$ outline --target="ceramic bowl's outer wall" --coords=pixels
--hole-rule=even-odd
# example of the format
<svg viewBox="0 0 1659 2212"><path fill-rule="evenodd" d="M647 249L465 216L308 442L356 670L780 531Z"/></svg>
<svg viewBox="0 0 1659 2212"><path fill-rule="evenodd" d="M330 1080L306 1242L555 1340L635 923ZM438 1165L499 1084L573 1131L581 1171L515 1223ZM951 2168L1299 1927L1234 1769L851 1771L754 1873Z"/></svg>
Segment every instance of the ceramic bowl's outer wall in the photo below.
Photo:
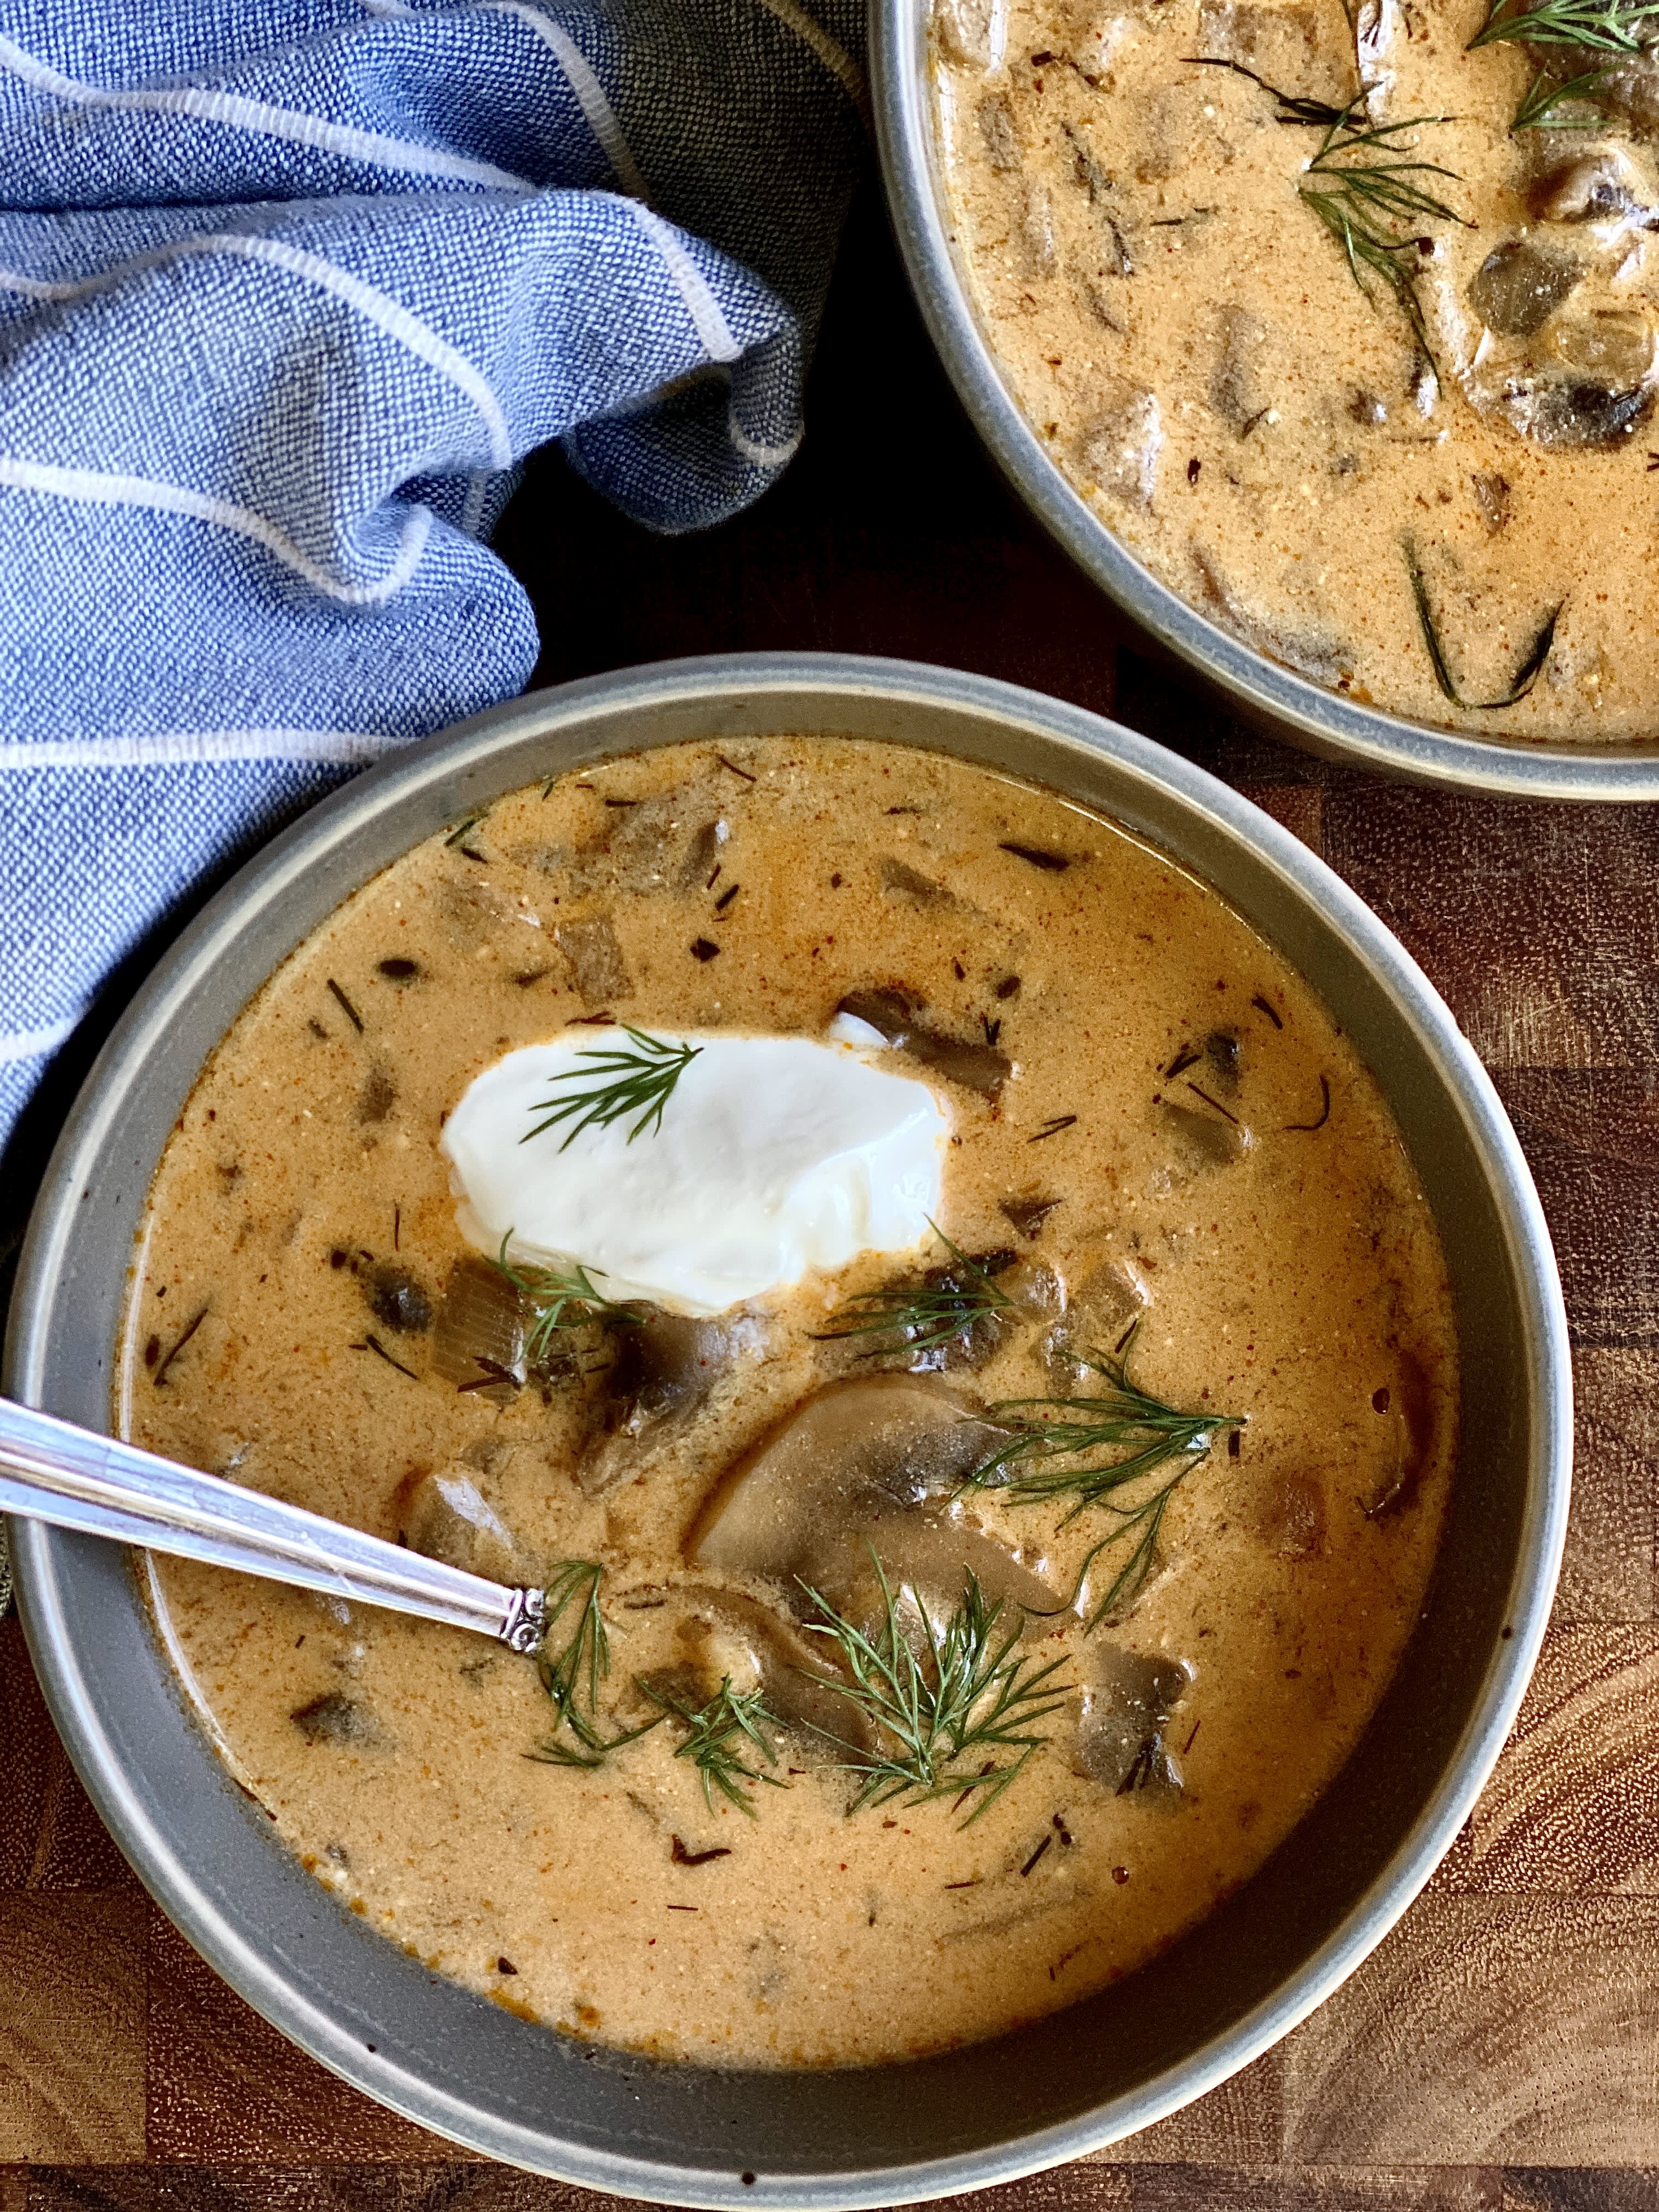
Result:
<svg viewBox="0 0 1659 2212"><path fill-rule="evenodd" d="M870 46L877 137L888 202L902 256L925 323L968 414L1020 497L1083 569L1160 642L1226 691L1244 718L1324 757L1352 759L1411 780L1556 799L1629 800L1659 799L1659 733L1650 743L1533 743L1460 735L1370 709L1306 680L1218 629L1159 581L1121 544L1060 471L1013 397L985 339L958 265L934 119L928 34L932 0L870 0Z"/></svg>
<svg viewBox="0 0 1659 2212"><path fill-rule="evenodd" d="M283 1849L180 1705L123 1555L100 1541L13 1523L22 1618L54 1717L93 1798L154 1895L217 1970L268 2018L335 2070L414 2119L495 2156L599 2189L694 2206L873 2207L991 2185L1098 2148L1161 2117L1244 2065L1318 2003L1397 1919L1455 1837L1514 1718L1541 1635L1558 1566L1569 1487L1571 1380L1558 1279L1534 1187L1495 1092L1426 981L1364 907L1297 842L1229 789L1130 732L1007 685L908 665L816 655L671 663L528 697L374 769L318 807L252 862L191 926L145 986L100 1057L63 1135L30 1231L14 1305L5 1381L11 1395L100 1429L107 1426L112 1354L142 1206L157 1158L206 1056L274 967L344 897L416 841L507 789L620 751L693 738L816 730L899 741L1020 773L1122 821L1207 880L1312 981L1376 1073L1401 1122L1440 1224L1455 1283L1464 1366L1463 1450L1444 1547L1426 1609L1394 1686L1346 1770L1278 1853L1236 1897L1157 1962L1115 1988L1007 2039L908 2066L842 2073L732 2074L640 2060L562 2040L429 1973L342 1909Z"/></svg>

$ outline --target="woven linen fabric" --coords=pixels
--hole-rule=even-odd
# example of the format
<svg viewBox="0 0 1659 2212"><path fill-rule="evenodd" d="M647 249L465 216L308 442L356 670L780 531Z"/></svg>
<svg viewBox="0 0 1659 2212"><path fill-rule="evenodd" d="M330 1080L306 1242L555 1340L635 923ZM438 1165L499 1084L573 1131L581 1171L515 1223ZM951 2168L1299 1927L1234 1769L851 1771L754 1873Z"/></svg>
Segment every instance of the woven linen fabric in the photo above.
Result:
<svg viewBox="0 0 1659 2212"><path fill-rule="evenodd" d="M537 659L537 629L525 593L484 541L525 454L556 438L580 474L641 523L669 532L710 525L763 491L799 442L802 378L863 133L860 0L0 0L0 1145L103 981L184 895L354 768L521 690Z"/></svg>

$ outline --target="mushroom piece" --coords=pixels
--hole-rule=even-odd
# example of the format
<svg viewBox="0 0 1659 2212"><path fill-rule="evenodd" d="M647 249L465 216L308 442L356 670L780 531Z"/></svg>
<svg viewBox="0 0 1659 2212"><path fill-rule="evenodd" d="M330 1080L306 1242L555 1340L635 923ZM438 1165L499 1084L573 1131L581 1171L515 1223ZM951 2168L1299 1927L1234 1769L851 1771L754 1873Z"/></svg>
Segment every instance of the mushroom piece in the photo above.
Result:
<svg viewBox="0 0 1659 2212"><path fill-rule="evenodd" d="M968 1315L955 1333L940 1339L937 1332L947 1321L935 1311L913 1321L880 1322L856 1300L848 1310L846 1325L829 1329L822 1341L860 1346L854 1357L900 1359L915 1374L981 1369L996 1354L1022 1317L1041 1317L1064 1306L1064 1296L1053 1269L1036 1261L1021 1261L1011 1248L956 1257L917 1276L899 1278L871 1296L902 1310L911 1295L937 1294L962 1300ZM991 1283L1007 1304L980 1304L972 1303Z"/></svg>
<svg viewBox="0 0 1659 2212"><path fill-rule="evenodd" d="M936 1638L961 1603L971 1573L988 1601L1006 1612L1000 1628L1005 1634L1018 1626L1029 1638L1045 1635L1056 1617L1071 1612L1064 1595L1005 1546L946 1510L920 1508L873 1512L834 1545L816 1552L809 1571L802 1568L792 1601L799 1617L809 1623L818 1616L818 1607L798 1584L804 1583L867 1636L876 1637L884 1623L886 1601L881 1584L899 1599L899 1620L914 1635L925 1618Z"/></svg>
<svg viewBox="0 0 1659 2212"><path fill-rule="evenodd" d="M1083 131L1069 124L1061 126L1073 149L1073 177L1077 185L1085 191L1097 218L1097 249L1099 258L1098 274L1126 280L1133 275L1133 265L1117 208L1114 205L1115 176L1099 161ZM1102 312L1102 319L1113 327L1119 327L1109 312ZM1103 307L1096 295L1097 312Z"/></svg>
<svg viewBox="0 0 1659 2212"><path fill-rule="evenodd" d="M601 1401L603 1431L577 1468L576 1480L586 1494L598 1497L637 1472L641 1458L660 1441L671 1423L677 1427L703 1405L716 1385L743 1357L759 1357L766 1340L764 1322L743 1310L701 1320L646 1307L636 1323L614 1331L615 1358L605 1377L606 1387Z"/></svg>
<svg viewBox="0 0 1659 2212"><path fill-rule="evenodd" d="M996 69L1002 58L1006 33L1007 0L938 0L933 18L940 46L950 59L988 71Z"/></svg>
<svg viewBox="0 0 1659 2212"><path fill-rule="evenodd" d="M994 171L1003 173L1017 172L1021 167L1021 152L1012 107L1006 94L993 92L981 98L976 110L976 119L988 165Z"/></svg>
<svg viewBox="0 0 1659 2212"><path fill-rule="evenodd" d="M1499 472L1492 471L1472 471L1470 482L1489 535L1495 535L1505 527L1510 517L1510 484Z"/></svg>
<svg viewBox="0 0 1659 2212"><path fill-rule="evenodd" d="M1108 1261L1094 1270L1073 1295L1062 1318L1046 1334L1042 1347L1044 1363L1052 1379L1064 1391L1076 1390L1098 1373L1099 1362L1115 1351L1149 1304L1148 1292L1139 1279L1117 1261Z"/></svg>
<svg viewBox="0 0 1659 2212"><path fill-rule="evenodd" d="M763 1326L756 1317L744 1312L699 1319L647 1308L637 1324L617 1331L615 1360L609 1375L610 1391L620 1407L617 1425L635 1436L651 1424L670 1415L694 1411L705 1401L716 1382L744 1354L758 1352L763 1341Z"/></svg>
<svg viewBox="0 0 1659 2212"><path fill-rule="evenodd" d="M1036 277L1051 274L1057 259L1053 212L1048 192L1040 183L1028 180L1015 228L1023 270L1027 276Z"/></svg>
<svg viewBox="0 0 1659 2212"><path fill-rule="evenodd" d="M1654 51L1651 24L1633 19L1635 51L1621 53L1604 49L1605 67L1596 72L1596 82L1586 95L1604 117L1623 117L1633 126L1636 140L1650 139L1659 129L1659 57ZM1521 48L1532 69L1559 82L1570 80L1584 68L1582 51L1542 40L1527 40Z"/></svg>
<svg viewBox="0 0 1659 2212"><path fill-rule="evenodd" d="M1406 1510L1415 1501L1422 1477L1437 1438L1436 1400L1422 1363L1408 1350L1397 1352L1395 1384L1380 1386L1370 1403L1382 1426L1382 1468L1370 1496L1362 1505L1367 1517L1375 1520Z"/></svg>
<svg viewBox="0 0 1659 2212"><path fill-rule="evenodd" d="M480 1257L468 1255L453 1267L437 1313L433 1340L433 1368L441 1377L460 1389L469 1389L496 1404L507 1403L523 1384L526 1307L517 1288L501 1269Z"/></svg>
<svg viewBox="0 0 1659 2212"><path fill-rule="evenodd" d="M953 891L895 856L883 856L878 871L883 891L908 900L919 907L954 908L960 903Z"/></svg>
<svg viewBox="0 0 1659 2212"><path fill-rule="evenodd" d="M836 1673L799 1631L750 1595L703 1583L665 1589L661 1596L678 1613L673 1642L680 1663L672 1672L681 1680L678 1687L658 1670L647 1671L644 1678L698 1705L714 1697L726 1680L740 1693L759 1689L768 1710L807 1753L833 1758L837 1746L866 1748L868 1735L857 1708L831 1688Z"/></svg>
<svg viewBox="0 0 1659 2212"><path fill-rule="evenodd" d="M1258 1535L1273 1556L1291 1561L1322 1555L1326 1548L1326 1510L1324 1492L1320 1483L1306 1474L1282 1472L1262 1481L1252 1501L1250 1517Z"/></svg>
<svg viewBox="0 0 1659 2212"><path fill-rule="evenodd" d="M1268 404L1262 395L1257 362L1267 333L1260 319L1237 305L1226 305L1218 311L1219 344L1208 383L1207 396L1211 408L1241 437L1247 436L1265 414Z"/></svg>
<svg viewBox="0 0 1659 2212"><path fill-rule="evenodd" d="M1273 0L1273 4L1252 4L1252 0L1200 0L1197 52L1243 66L1270 82L1306 88L1315 96L1341 98L1350 63L1320 8L1291 0Z"/></svg>
<svg viewBox="0 0 1659 2212"><path fill-rule="evenodd" d="M360 1092L356 1109L356 1119L364 1125L376 1125L387 1120L397 1098L396 1086L389 1070L377 1063L368 1070Z"/></svg>
<svg viewBox="0 0 1659 2212"><path fill-rule="evenodd" d="M1158 1109L1164 1131L1172 1139L1176 1165L1188 1176L1195 1176L1236 1164L1250 1146L1249 1132L1237 1121L1202 1109L1165 1102Z"/></svg>
<svg viewBox="0 0 1659 2212"><path fill-rule="evenodd" d="M1644 383L1653 366L1655 352L1654 334L1644 315L1635 312L1601 308L1584 317L1563 318L1550 332L1550 351L1568 368L1609 390L1632 389Z"/></svg>
<svg viewBox="0 0 1659 2212"><path fill-rule="evenodd" d="M292 1711L289 1717L308 1746L325 1744L341 1748L371 1748L383 1744L385 1737L373 1713L362 1703L338 1692L328 1692Z"/></svg>
<svg viewBox="0 0 1659 2212"><path fill-rule="evenodd" d="M633 985L609 914L601 913L580 920L558 924L553 931L554 941L568 963L574 986L585 1003L593 1007L630 994Z"/></svg>
<svg viewBox="0 0 1659 2212"><path fill-rule="evenodd" d="M1526 240L1510 240L1494 249L1483 261L1468 287L1468 301L1490 331L1506 337L1528 337L1539 330L1580 282L1583 271L1577 261L1551 253Z"/></svg>
<svg viewBox="0 0 1659 2212"><path fill-rule="evenodd" d="M1188 548L1206 609L1220 623L1257 649L1301 672L1333 683L1349 663L1350 655L1338 640L1313 630L1293 632L1279 629L1254 613L1247 594L1232 582L1212 552L1194 538Z"/></svg>
<svg viewBox="0 0 1659 2212"><path fill-rule="evenodd" d="M851 992L840 1001L836 1012L866 1024L893 1048L904 1051L934 1073L989 1098L994 1098L1013 1071L1008 1056L988 1045L957 1039L921 1021L924 1003L903 989L890 987Z"/></svg>
<svg viewBox="0 0 1659 2212"><path fill-rule="evenodd" d="M1061 1196L1046 1197L1033 1193L1008 1197L1001 1201L999 1209L1017 1231L1029 1241L1036 1241L1048 1216L1063 1202Z"/></svg>
<svg viewBox="0 0 1659 2212"><path fill-rule="evenodd" d="M678 878L678 887L683 893L708 886L720 863L720 854L730 836L730 824L722 817L704 822L691 838Z"/></svg>
<svg viewBox="0 0 1659 2212"><path fill-rule="evenodd" d="M1202 1057L1207 1066L1206 1079L1231 1096L1239 1087L1243 1041L1235 1031L1217 1029L1206 1034L1202 1047Z"/></svg>
<svg viewBox="0 0 1659 2212"><path fill-rule="evenodd" d="M533 1587L543 1580L543 1563L529 1555L469 1476L458 1469L425 1474L413 1487L402 1516L399 1536L413 1551L509 1587Z"/></svg>
<svg viewBox="0 0 1659 2212"><path fill-rule="evenodd" d="M1511 389L1505 396L1504 410L1516 431L1546 447L1601 447L1619 445L1650 414L1655 399L1652 387L1614 388L1590 379L1576 377L1566 380L1541 380Z"/></svg>
<svg viewBox="0 0 1659 2212"><path fill-rule="evenodd" d="M716 768L672 787L637 799L612 793L604 799L603 830L557 867L556 854L547 854L557 872L568 872L574 890L600 897L615 891L635 896L688 892L707 880L731 835L730 814L738 798L723 771Z"/></svg>
<svg viewBox="0 0 1659 2212"><path fill-rule="evenodd" d="M364 1285L365 1297L374 1316L397 1334L421 1334L431 1328L434 1316L430 1297L423 1285L411 1272L392 1262L377 1263Z"/></svg>
<svg viewBox="0 0 1659 2212"><path fill-rule="evenodd" d="M1607 146L1552 172L1534 188L1532 198L1533 210L1540 222L1568 223L1597 222L1633 216L1645 223L1656 212L1647 204L1644 181L1632 161L1617 146Z"/></svg>
<svg viewBox="0 0 1659 2212"><path fill-rule="evenodd" d="M793 1611L809 1620L814 1610L805 1588L817 1590L836 1608L857 1619L877 1592L872 1553L880 1559L890 1584L908 1586L930 1616L943 1618L960 1602L968 1570L975 1572L988 1598L1048 1615L1066 1602L1041 1573L1042 1561L1030 1564L935 1501L956 1491L1007 1438L1008 1431L975 1415L959 1397L939 1383L910 1376L888 1376L831 1385L807 1400L735 1465L709 1501L687 1542L690 1558L704 1568L780 1584Z"/></svg>
<svg viewBox="0 0 1659 2212"><path fill-rule="evenodd" d="M1076 1755L1078 1769L1121 1796L1134 1795L1144 1802L1168 1807L1180 1796L1183 1784L1179 1765L1165 1747L1164 1729L1191 1684L1194 1671L1187 1662L1141 1656L1120 1645L1096 1646L1094 1678L1085 1685Z"/></svg>
<svg viewBox="0 0 1659 2212"><path fill-rule="evenodd" d="M1120 378L1104 378L1098 392L1099 407L1079 436L1078 459L1093 489L1133 506L1150 507L1155 491L1158 461L1164 439L1157 396L1150 389L1135 386Z"/></svg>

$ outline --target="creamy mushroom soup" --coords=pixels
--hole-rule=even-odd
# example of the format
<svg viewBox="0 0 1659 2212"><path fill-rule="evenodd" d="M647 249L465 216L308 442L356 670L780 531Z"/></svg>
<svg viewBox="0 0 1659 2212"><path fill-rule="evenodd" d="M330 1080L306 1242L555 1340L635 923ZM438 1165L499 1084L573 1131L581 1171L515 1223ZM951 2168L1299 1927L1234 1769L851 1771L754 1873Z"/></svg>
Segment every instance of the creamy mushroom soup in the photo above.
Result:
<svg viewBox="0 0 1659 2212"><path fill-rule="evenodd" d="M1652 737L1659 664L1653 561L1658 198L1659 61L1637 0L1613 0L1625 27L1603 48L1576 42L1566 0L1486 11L1480 0L937 0L935 74L956 249L984 330L1014 394L1055 462L1110 530L1171 589L1249 645L1355 700L1479 733L1550 738Z"/></svg>
<svg viewBox="0 0 1659 2212"><path fill-rule="evenodd" d="M1424 1598L1455 1451L1456 1351L1437 1231L1377 1087L1307 985L1205 886L1108 821L999 774L892 745L785 735L632 756L511 794L413 850L338 908L242 1013L196 1086L160 1164L136 1262L117 1413L131 1438L510 1584L548 1591L540 1666L482 1639L187 1564L153 1564L157 1620L184 1683L234 1773L320 1882L421 1960L553 2031L710 2063L822 2065L892 2060L994 2034L1131 1972L1244 1881L1329 1783L1377 1702Z"/></svg>

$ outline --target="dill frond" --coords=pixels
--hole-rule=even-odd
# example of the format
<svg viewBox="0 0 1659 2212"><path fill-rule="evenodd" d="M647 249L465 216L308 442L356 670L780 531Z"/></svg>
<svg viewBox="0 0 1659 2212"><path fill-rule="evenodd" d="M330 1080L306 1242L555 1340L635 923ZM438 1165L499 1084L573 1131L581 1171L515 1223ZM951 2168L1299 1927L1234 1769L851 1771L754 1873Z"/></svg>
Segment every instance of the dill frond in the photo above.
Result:
<svg viewBox="0 0 1659 2212"><path fill-rule="evenodd" d="M568 1273L529 1263L510 1264L507 1255L514 1231L508 1230L493 1263L532 1309L535 1316L526 1338L525 1357L531 1367L546 1364L559 1334L600 1319L617 1326L640 1326L641 1316L632 1306L607 1298L592 1283L585 1265L578 1262Z"/></svg>
<svg viewBox="0 0 1659 2212"><path fill-rule="evenodd" d="M1498 698L1485 702L1470 702L1462 697L1451 673L1430 600L1425 576L1414 540L1407 535L1401 543L1424 644L1439 690L1450 703L1462 710L1496 711L1513 706L1528 696L1548 659L1559 620L1565 605L1565 598L1547 613L1507 691Z"/></svg>
<svg viewBox="0 0 1659 2212"><path fill-rule="evenodd" d="M1577 118L1555 115L1553 112L1561 102L1574 99L1590 99L1609 73L1606 68L1591 70L1565 82L1555 85L1540 71L1525 95L1510 128L1516 131L1531 129L1554 130L1592 129L1598 126L1601 119L1599 114Z"/></svg>
<svg viewBox="0 0 1659 2212"><path fill-rule="evenodd" d="M820 1618L805 1625L834 1647L846 1678L824 1684L858 1709L875 1730L875 1747L867 1751L829 1736L847 1755L842 1763L860 1782L852 1810L903 1799L915 1805L948 1796L976 1798L964 1826L988 1811L1047 1739L1035 1727L1062 1705L1072 1685L1054 1682L1064 1658L1044 1662L1017 1656L1020 1625L997 1635L1004 1608L989 1602L972 1571L966 1571L963 1598L941 1630L936 1632L922 1607L920 1655L904 1634L896 1594L872 1547L872 1554L882 1594L883 1617L871 1635L848 1620L816 1589L801 1585ZM963 1763L988 1753L979 1765Z"/></svg>
<svg viewBox="0 0 1659 2212"><path fill-rule="evenodd" d="M1382 125L1357 125L1354 118L1369 95L1363 90L1343 107L1286 93L1243 64L1215 58L1188 58L1196 65L1221 66L1257 85L1277 102L1279 123L1322 129L1323 135L1298 186L1299 197L1340 246L1357 287L1375 305L1374 281L1380 281L1394 298L1423 352L1432 360L1432 349L1416 287L1414 264L1425 245L1420 227L1425 220L1471 225L1421 181L1436 177L1460 182L1457 173L1431 161L1394 156L1412 155L1401 135L1425 126L1450 122L1452 117L1423 115ZM1659 0L1641 1L1658 9Z"/></svg>
<svg viewBox="0 0 1659 2212"><path fill-rule="evenodd" d="M575 1116L559 1148L562 1152L587 1126L604 1127L634 1112L640 1115L629 1133L628 1142L660 1127L664 1107L682 1074L703 1048L674 1044L623 1024L633 1048L604 1046L577 1054L579 1060L593 1063L591 1068L574 1067L550 1079L556 1084L584 1082L590 1074L598 1079L589 1088L560 1099L544 1100L530 1109L546 1116L520 1140L524 1143Z"/></svg>
<svg viewBox="0 0 1659 2212"><path fill-rule="evenodd" d="M1513 0L1495 0L1481 28L1465 51L1505 40L1580 49L1623 55L1637 55L1645 51L1637 27L1659 15L1659 0L1538 0L1529 8Z"/></svg>
<svg viewBox="0 0 1659 2212"><path fill-rule="evenodd" d="M751 1744L771 1765L778 1763L775 1749L763 1730L763 1724L780 1725L765 1705L763 1692L734 1692L727 1676L714 1697L695 1711L644 1678L636 1677L636 1686L662 1710L662 1717L678 1719L688 1731L676 1748L675 1757L690 1760L700 1771L705 1801L712 1812L715 1790L748 1816L755 1817L750 1791L756 1783L786 1789L789 1784L749 1764L743 1754Z"/></svg>
<svg viewBox="0 0 1659 2212"><path fill-rule="evenodd" d="M491 811L489 804L471 810L457 822L444 840L446 848L463 846L471 833L483 823Z"/></svg>
<svg viewBox="0 0 1659 2212"><path fill-rule="evenodd" d="M1104 1388L1087 1396L1020 1399L997 1402L988 1409L993 1418L1013 1420L1017 1432L969 1475L963 1487L1000 1491L1013 1503L1071 1501L1060 1527L1094 1509L1109 1513L1116 1524L1091 1548L1079 1571L1069 1610L1099 1554L1134 1537L1133 1547L1104 1598L1093 1608L1085 1633L1137 1595L1151 1571L1164 1516L1176 1487L1210 1453L1218 1435L1243 1425L1242 1417L1209 1412L1194 1413L1168 1405L1135 1384L1127 1370L1139 1322L1113 1354L1093 1353L1083 1364L1103 1378ZM1119 1500L1120 1491L1161 1474L1166 1476L1156 1491L1126 1503Z"/></svg>
<svg viewBox="0 0 1659 2212"><path fill-rule="evenodd" d="M965 1337L976 1322L989 1314L1012 1310L1013 1300L996 1285L989 1267L964 1253L930 1220L929 1226L951 1255L952 1264L916 1284L895 1285L860 1294L836 1311L818 1341L866 1335L888 1335L893 1341L872 1346L862 1357L876 1357L900 1352L922 1352Z"/></svg>
<svg viewBox="0 0 1659 2212"><path fill-rule="evenodd" d="M607 1738L599 1733L598 1706L600 1686L610 1670L609 1643L599 1602L599 1589L605 1571L601 1564L568 1559L555 1565L544 1591L544 1629L536 1660L538 1675L554 1710L554 1733L530 1755L544 1763L592 1769L599 1766L609 1752L638 1738L658 1723ZM562 1741L560 1731L567 1729L574 1742ZM569 1617L562 1642L556 1633Z"/></svg>

